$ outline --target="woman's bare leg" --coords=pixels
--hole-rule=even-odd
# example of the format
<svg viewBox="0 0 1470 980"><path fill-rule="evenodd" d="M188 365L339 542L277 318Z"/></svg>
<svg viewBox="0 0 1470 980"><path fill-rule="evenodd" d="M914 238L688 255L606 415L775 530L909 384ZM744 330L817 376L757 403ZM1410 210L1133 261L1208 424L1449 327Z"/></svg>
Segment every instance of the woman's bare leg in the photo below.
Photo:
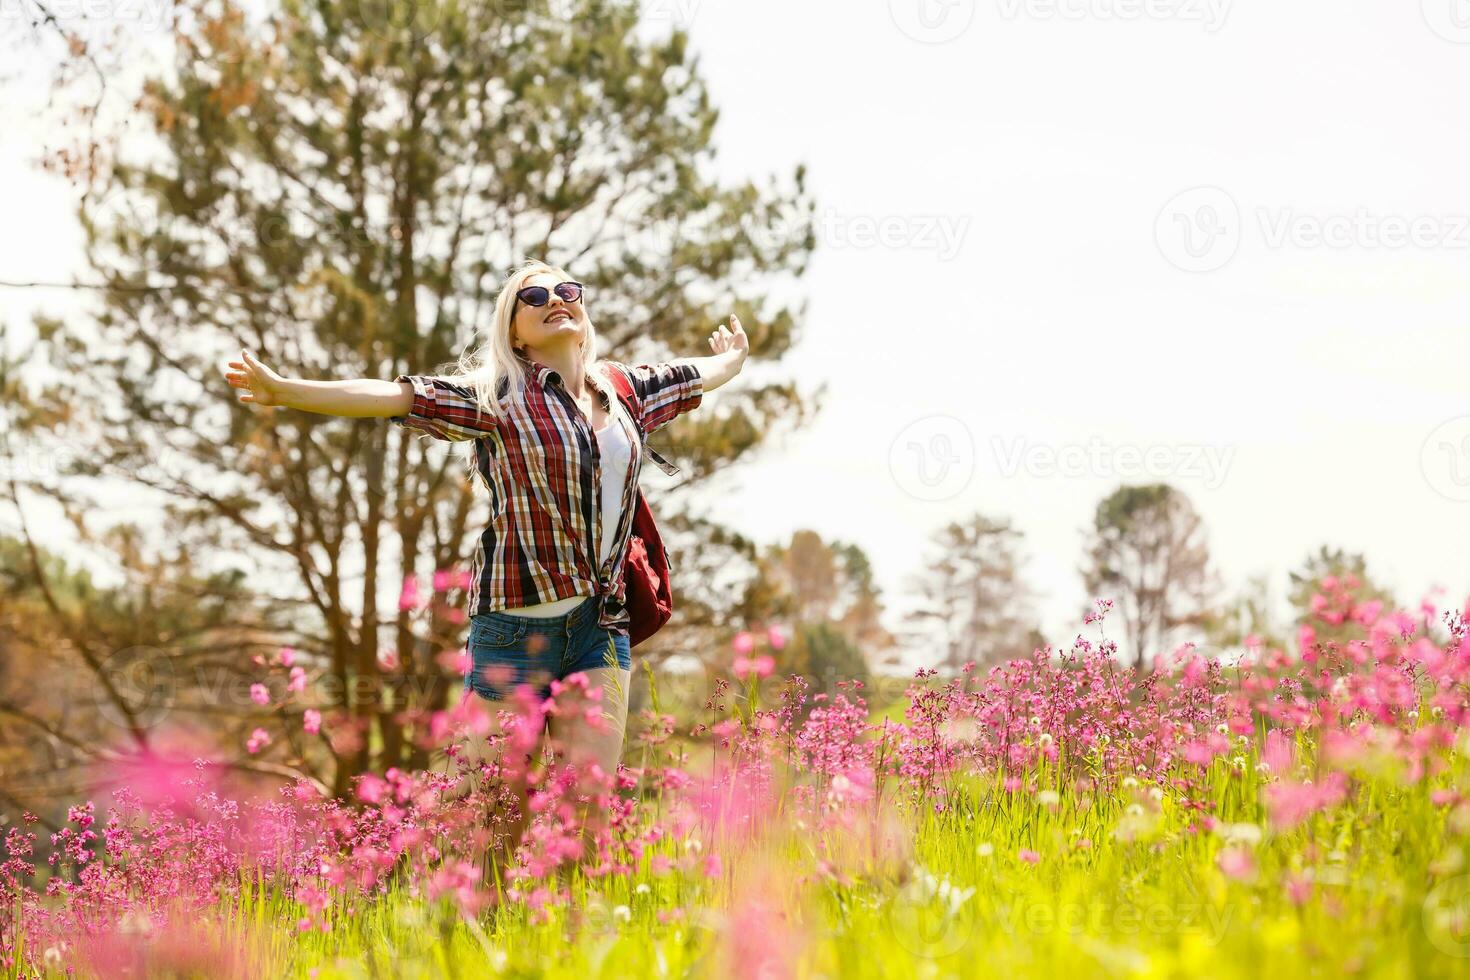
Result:
<svg viewBox="0 0 1470 980"><path fill-rule="evenodd" d="M628 694L631 682L631 670L613 667L586 670L588 692L601 691L600 698L590 701L578 698L575 710L553 715L551 719L551 733L559 764L572 763L589 794L604 792L603 786L591 782L584 774L594 762L610 780L614 778L622 755L628 709ZM593 802L581 809L580 820L583 831L583 862L594 858L594 835L604 811Z"/></svg>
<svg viewBox="0 0 1470 980"><path fill-rule="evenodd" d="M467 695L488 715L489 731L483 734L472 734L457 741L460 757L467 763L468 773L458 784L456 795L462 798L473 792L487 791L490 787L480 768L482 763L499 769L503 783L514 803L514 809L495 807L489 827L496 836L481 858L482 882L496 891L529 823L527 775L544 746L544 732L538 735L529 751L512 749L509 744L515 737L508 735L508 725L499 718L505 703ZM434 768L453 773L456 767L441 750L435 757ZM521 758L512 760L506 754L512 751L521 751ZM514 718L510 724L527 724L524 719Z"/></svg>
<svg viewBox="0 0 1470 980"><path fill-rule="evenodd" d="M605 667L585 671L588 692L601 691L600 699L579 705L579 710L553 716L551 720L551 733L559 754L558 762L570 761L582 765L595 762L610 776L614 776L622 755L628 709L628 693L631 682L631 670L614 667ZM596 707L594 719L587 718L583 708L590 709Z"/></svg>

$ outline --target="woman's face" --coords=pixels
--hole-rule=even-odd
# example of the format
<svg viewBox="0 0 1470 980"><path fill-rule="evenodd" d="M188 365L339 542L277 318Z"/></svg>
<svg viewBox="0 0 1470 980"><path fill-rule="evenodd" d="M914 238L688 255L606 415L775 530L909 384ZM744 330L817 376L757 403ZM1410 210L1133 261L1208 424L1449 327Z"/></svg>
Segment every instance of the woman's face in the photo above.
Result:
<svg viewBox="0 0 1470 980"><path fill-rule="evenodd" d="M578 349L585 339L587 320L582 301L568 302L554 292L554 287L565 279L553 273L536 273L525 280L522 287L544 286L550 294L546 304L539 307L530 306L523 302L517 303L512 325L512 339L514 347L528 347L544 352L564 346L572 350Z"/></svg>

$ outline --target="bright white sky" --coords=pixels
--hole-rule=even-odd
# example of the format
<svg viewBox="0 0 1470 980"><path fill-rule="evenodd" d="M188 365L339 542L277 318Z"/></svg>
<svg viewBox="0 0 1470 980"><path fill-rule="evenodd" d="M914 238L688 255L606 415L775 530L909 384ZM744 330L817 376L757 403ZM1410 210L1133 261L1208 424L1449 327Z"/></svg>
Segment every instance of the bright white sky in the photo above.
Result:
<svg viewBox="0 0 1470 980"><path fill-rule="evenodd" d="M1098 500L1120 483L1167 479L1188 493L1207 523L1215 563L1230 587L1264 572L1282 592L1287 571L1323 542L1367 553L1370 569L1413 605L1435 584L1461 600L1470 589L1470 185L1463 179L1470 148L1463 95L1470 86L1470 3L1459 0L1365 4L1207 0L873 0L844 5L765 0L651 0L652 16L687 26L720 115L718 169L726 178L781 176L805 161L822 221L819 248L802 288L811 303L800 346L776 371L830 386L825 411L814 425L711 487L705 509L764 542L804 527L861 544L873 559L897 620L907 579L925 566L925 539L942 525L976 512L1011 518L1024 535L1046 635L1063 643L1080 630L1082 533ZM0 197L9 233L0 237L0 279L65 279L80 266L70 191L28 168L32 138L0 141ZM19 327L38 306L61 310L65 296L0 290L0 314ZM18 124L26 101L9 91L0 110L0 132Z"/></svg>

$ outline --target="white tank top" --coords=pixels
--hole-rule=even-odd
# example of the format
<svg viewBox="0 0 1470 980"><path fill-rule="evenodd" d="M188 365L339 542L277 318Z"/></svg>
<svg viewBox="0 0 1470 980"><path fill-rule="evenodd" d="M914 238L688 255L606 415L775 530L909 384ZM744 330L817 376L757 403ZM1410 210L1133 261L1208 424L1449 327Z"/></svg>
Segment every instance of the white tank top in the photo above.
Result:
<svg viewBox="0 0 1470 980"><path fill-rule="evenodd" d="M606 425L595 433L599 442L601 478L601 539L599 543L599 563L605 563L611 555L614 543L614 535L621 517L623 495L632 459L633 445L622 418L623 412L621 405L616 403Z"/></svg>

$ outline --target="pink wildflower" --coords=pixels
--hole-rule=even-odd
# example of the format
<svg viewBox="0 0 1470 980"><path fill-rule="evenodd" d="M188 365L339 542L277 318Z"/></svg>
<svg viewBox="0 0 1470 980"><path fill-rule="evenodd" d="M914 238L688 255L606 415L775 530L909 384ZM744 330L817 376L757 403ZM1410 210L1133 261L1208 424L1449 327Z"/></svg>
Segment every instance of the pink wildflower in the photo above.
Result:
<svg viewBox="0 0 1470 980"><path fill-rule="evenodd" d="M387 782L376 774L368 773L360 777L357 788L357 795L365 802L372 804L378 804L382 801L389 788Z"/></svg>
<svg viewBox="0 0 1470 980"><path fill-rule="evenodd" d="M270 744L272 740L270 735L264 728L255 728L246 743L246 749L249 754L257 754L261 749Z"/></svg>
<svg viewBox="0 0 1470 980"><path fill-rule="evenodd" d="M774 659L768 655L761 655L756 657L736 657L734 664L734 673L739 679L744 679L753 674L758 677L766 677L773 673L775 664Z"/></svg>
<svg viewBox="0 0 1470 980"><path fill-rule="evenodd" d="M1281 828L1288 828L1296 825L1317 811L1341 802L1346 797L1347 785L1347 775L1339 771L1326 773L1320 784L1298 783L1288 780L1272 784L1266 788L1266 802L1273 824Z"/></svg>
<svg viewBox="0 0 1470 980"><path fill-rule="evenodd" d="M1241 847L1230 847L1222 850L1217 857L1217 863L1221 871L1227 877L1237 881L1248 882L1254 880L1256 873L1256 866L1254 856L1248 849Z"/></svg>
<svg viewBox="0 0 1470 980"><path fill-rule="evenodd" d="M419 585L416 575L410 574L404 577L399 602L399 611L408 611L418 608L421 604L419 592Z"/></svg>
<svg viewBox="0 0 1470 980"><path fill-rule="evenodd" d="M472 665L472 660L467 650L462 648L455 650L443 650L436 658L439 665L446 670L455 675L462 676L468 673Z"/></svg>

